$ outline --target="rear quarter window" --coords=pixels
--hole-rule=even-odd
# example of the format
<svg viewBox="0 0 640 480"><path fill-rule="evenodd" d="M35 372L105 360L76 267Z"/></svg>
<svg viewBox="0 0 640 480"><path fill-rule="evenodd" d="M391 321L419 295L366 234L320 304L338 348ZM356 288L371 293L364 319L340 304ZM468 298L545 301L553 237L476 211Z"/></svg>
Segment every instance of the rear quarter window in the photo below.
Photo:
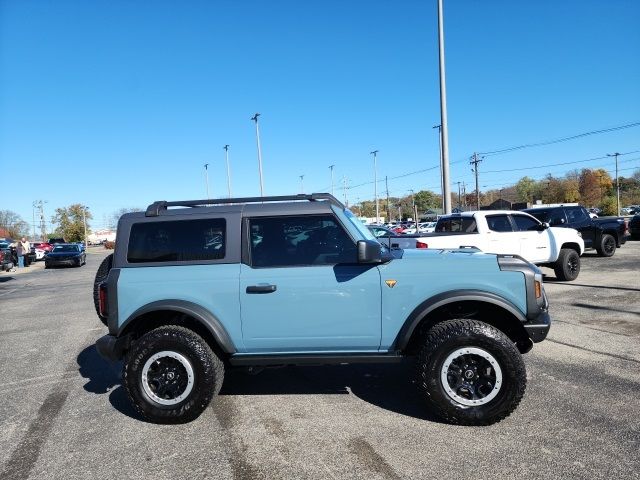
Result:
<svg viewBox="0 0 640 480"><path fill-rule="evenodd" d="M477 225L475 219L470 217L455 217L453 218L446 218L438 220L436 228L436 232L456 232L473 233L477 233Z"/></svg>
<svg viewBox="0 0 640 480"><path fill-rule="evenodd" d="M199 219L197 220L183 220L136 223L132 225L128 243L127 260L130 263L200 261L217 260L224 259L226 247L226 223L224 219Z"/></svg>

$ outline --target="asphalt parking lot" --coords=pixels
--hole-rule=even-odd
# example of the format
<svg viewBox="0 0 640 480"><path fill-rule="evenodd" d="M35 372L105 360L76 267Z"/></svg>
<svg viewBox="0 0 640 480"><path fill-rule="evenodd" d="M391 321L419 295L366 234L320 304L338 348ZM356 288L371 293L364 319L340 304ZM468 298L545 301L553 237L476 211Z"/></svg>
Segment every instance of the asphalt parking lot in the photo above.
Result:
<svg viewBox="0 0 640 480"><path fill-rule="evenodd" d="M306 367L271 369L254 376L240 371L228 372L220 397L199 419L187 425L163 426L146 423L135 415L120 385L120 368L101 359L92 345L106 331L94 313L91 292L93 276L106 251L90 252L84 267L48 270L37 267L25 274L0 273L0 479L198 479L355 478L359 479L470 478L563 478L640 479L640 242L629 242L610 259L585 254L579 279L570 283L556 283L550 270L546 286L554 322L548 340L535 346L525 357L529 381L523 402L512 416L491 427L457 427L440 423L421 404L410 381L411 365Z"/></svg>

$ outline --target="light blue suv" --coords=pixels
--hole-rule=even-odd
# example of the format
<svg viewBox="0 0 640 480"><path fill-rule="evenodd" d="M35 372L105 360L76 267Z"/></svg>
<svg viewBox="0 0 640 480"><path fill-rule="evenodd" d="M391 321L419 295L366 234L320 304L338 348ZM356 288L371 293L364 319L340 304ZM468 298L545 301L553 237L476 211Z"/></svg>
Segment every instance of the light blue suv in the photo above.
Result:
<svg viewBox="0 0 640 480"><path fill-rule="evenodd" d="M94 287L96 310L110 332L96 342L99 353L112 360L124 359L123 382L133 406L148 420L161 423L180 423L192 420L203 412L222 385L225 368L337 364L365 362L398 362L408 357L416 362L419 393L432 411L453 424L488 425L507 417L516 407L524 394L526 377L522 355L546 337L550 324L541 272L520 257L483 254L475 250L386 250L343 204L327 193L307 195L152 203L145 212L124 214L119 221L115 251L99 266Z"/></svg>

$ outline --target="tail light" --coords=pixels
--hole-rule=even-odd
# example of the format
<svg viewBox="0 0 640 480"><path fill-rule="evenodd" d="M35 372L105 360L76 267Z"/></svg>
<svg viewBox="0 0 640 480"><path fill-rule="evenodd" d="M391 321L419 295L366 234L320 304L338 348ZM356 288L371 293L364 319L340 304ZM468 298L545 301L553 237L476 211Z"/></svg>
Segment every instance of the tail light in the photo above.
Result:
<svg viewBox="0 0 640 480"><path fill-rule="evenodd" d="M99 308L100 316L107 319L108 313L107 289L107 284L102 282L99 286Z"/></svg>
<svg viewBox="0 0 640 480"><path fill-rule="evenodd" d="M426 249L428 248L428 244L420 241L416 241L416 248L419 249Z"/></svg>

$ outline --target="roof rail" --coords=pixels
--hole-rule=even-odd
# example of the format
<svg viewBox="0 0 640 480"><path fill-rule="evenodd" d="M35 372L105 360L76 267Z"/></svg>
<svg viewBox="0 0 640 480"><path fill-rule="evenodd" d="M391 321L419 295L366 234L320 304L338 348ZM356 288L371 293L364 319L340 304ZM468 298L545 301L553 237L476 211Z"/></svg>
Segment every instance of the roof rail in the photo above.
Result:
<svg viewBox="0 0 640 480"><path fill-rule="evenodd" d="M281 196L250 197L230 198L212 199L179 201L155 201L147 207L145 214L148 217L159 216L161 211L166 211L168 207L200 207L224 204L264 203L269 202L296 201L301 201L305 200L309 201L326 200L340 208L345 208L343 204L332 195L328 193L313 193L311 194L304 194Z"/></svg>

